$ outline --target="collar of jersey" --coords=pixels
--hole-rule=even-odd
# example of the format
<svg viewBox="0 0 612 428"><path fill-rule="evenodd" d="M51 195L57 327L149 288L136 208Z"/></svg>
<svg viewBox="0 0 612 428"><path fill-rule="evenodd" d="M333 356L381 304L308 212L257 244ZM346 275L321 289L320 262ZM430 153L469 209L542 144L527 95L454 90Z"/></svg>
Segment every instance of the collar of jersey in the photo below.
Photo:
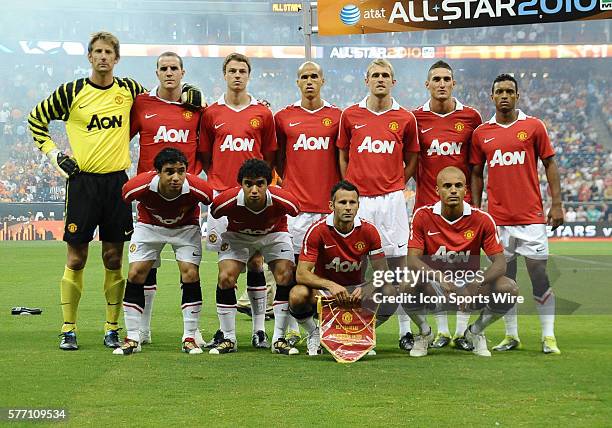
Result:
<svg viewBox="0 0 612 428"><path fill-rule="evenodd" d="M272 205L272 198L271 194L269 190L266 191L266 204L262 210L258 211L254 211L249 208L245 205L245 197L243 189L240 189L236 197L236 202L238 206L242 206L252 212L256 214L263 212L265 209Z"/></svg>
<svg viewBox="0 0 612 428"><path fill-rule="evenodd" d="M183 104L180 102L175 102L163 99L157 95L157 92L159 88L159 86L155 86L149 93L149 96L154 97L161 101L170 104L179 105Z"/></svg>
<svg viewBox="0 0 612 428"><path fill-rule="evenodd" d="M380 112L375 112L367 108L367 102L368 96L367 96L358 103L358 107L366 109L372 113L376 115L381 115L391 110L399 110L400 106L398 102L392 97L391 96L392 101L392 105L390 109Z"/></svg>
<svg viewBox="0 0 612 428"><path fill-rule="evenodd" d="M518 109L518 115L517 120L509 124L501 124L497 123L495 113L493 116L488 122L490 124L496 124L501 127L508 128L515 124L517 121L526 120L527 116L522 110Z"/></svg>
<svg viewBox="0 0 612 428"><path fill-rule="evenodd" d="M444 114L437 113L432 111L430 107L430 103L431 99L430 99L422 106L422 110L426 112L430 112L435 114L441 117L445 117L457 111L463 110L464 106L459 100L453 97L453 99L455 102L455 109L452 111L448 113Z"/></svg>
<svg viewBox="0 0 612 428"><path fill-rule="evenodd" d="M149 187L150 190L158 194L161 198L165 200L170 201L174 200L181 196L181 195L189 193L189 184L186 178L182 186L181 194L176 197L177 198L170 199L166 198L158 192L159 182L160 180L159 175L155 175L151 181Z"/></svg>
<svg viewBox="0 0 612 428"><path fill-rule="evenodd" d="M224 105L234 111L239 112L247 108L252 105L257 105L258 102L250 93L246 93L249 95L250 99L250 103L247 105L239 109L236 109L226 104L224 99L225 93L223 93L217 101L218 106L219 105Z"/></svg>
<svg viewBox="0 0 612 428"><path fill-rule="evenodd" d="M306 112L313 114L317 112L326 107L331 107L332 105L328 102L326 100L322 100L323 102L323 106L315 110L310 110L306 109L301 106L301 100L297 100L293 105L294 107L298 107L305 111Z"/></svg>
<svg viewBox="0 0 612 428"><path fill-rule="evenodd" d="M433 213L440 216L442 218L449 224L453 224L460 220L464 216L471 215L472 210L469 204L464 202L463 203L463 211L462 216L455 220L454 221L450 221L446 219L446 218L442 216L442 204L440 200L433 205Z"/></svg>
<svg viewBox="0 0 612 428"><path fill-rule="evenodd" d="M326 218L326 224L331 227L339 234L343 237L346 237L350 235L355 229L356 228L361 226L361 222L360 218L356 216L354 219L354 225L352 230L345 234L339 231L335 228L334 221L334 214L333 212L329 214L328 214Z"/></svg>

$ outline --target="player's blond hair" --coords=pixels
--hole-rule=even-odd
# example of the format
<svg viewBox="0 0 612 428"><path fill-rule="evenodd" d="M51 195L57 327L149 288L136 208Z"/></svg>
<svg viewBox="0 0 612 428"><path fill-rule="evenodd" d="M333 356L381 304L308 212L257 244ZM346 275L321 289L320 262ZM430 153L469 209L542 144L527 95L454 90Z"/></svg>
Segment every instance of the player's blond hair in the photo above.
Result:
<svg viewBox="0 0 612 428"><path fill-rule="evenodd" d="M121 58L120 57L120 44L118 38L109 32L101 31L99 32L93 33L88 44L88 53L91 54L93 49L93 45L96 41L100 40L110 44L113 48L117 59Z"/></svg>
<svg viewBox="0 0 612 428"><path fill-rule="evenodd" d="M373 67L378 66L383 67L389 69L391 76L392 79L394 79L394 69L392 65L388 60L384 59L374 59L368 66L366 72L366 78L370 78L370 72Z"/></svg>
<svg viewBox="0 0 612 428"><path fill-rule="evenodd" d="M323 70L321 66L317 63L313 61L306 61L300 65L297 70L297 77L299 78L304 67L308 65L312 65L317 68L320 77L323 77Z"/></svg>

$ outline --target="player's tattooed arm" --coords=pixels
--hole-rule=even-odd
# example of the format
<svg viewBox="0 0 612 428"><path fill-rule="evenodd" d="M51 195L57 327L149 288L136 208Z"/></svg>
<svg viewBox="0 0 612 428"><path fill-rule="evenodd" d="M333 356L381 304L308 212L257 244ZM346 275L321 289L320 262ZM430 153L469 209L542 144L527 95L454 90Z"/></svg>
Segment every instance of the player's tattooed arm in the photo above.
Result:
<svg viewBox="0 0 612 428"><path fill-rule="evenodd" d="M470 183L470 187L472 194L473 206L480 208L482 200L482 195L484 183L484 164L474 164L471 173Z"/></svg>
<svg viewBox="0 0 612 428"><path fill-rule="evenodd" d="M560 178L559 171L554 157L550 157L542 160L545 170L551 194L552 204L547 216L548 223L552 228L554 230L564 223L564 217L561 197Z"/></svg>
<svg viewBox="0 0 612 428"><path fill-rule="evenodd" d="M338 157L340 173L342 179L346 178L346 172L348 167L349 157L349 153L348 149L339 149Z"/></svg>

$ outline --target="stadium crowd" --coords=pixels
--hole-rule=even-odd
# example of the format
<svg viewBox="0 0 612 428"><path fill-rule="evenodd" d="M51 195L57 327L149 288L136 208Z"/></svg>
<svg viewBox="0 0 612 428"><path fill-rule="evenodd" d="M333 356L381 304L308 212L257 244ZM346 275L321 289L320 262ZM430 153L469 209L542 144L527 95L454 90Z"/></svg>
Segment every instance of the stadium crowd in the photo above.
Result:
<svg viewBox="0 0 612 428"><path fill-rule="evenodd" d="M527 113L543 119L555 145L562 181L563 199L572 209L567 209L568 221L597 220L612 220L609 203L612 199L612 152L603 143L612 131L612 103L606 95L609 85L606 80L588 79L583 76L584 67L573 69L570 62L565 62L563 72L541 72L550 66L541 61L531 68L540 71L532 74L524 64L525 72L517 72L521 97L520 107ZM63 66L54 59L42 61L38 58L36 62L0 66L8 71L9 81L0 88L0 202L24 202L63 201L65 194L63 183L43 156L33 145L26 129L25 115L39 99L52 90L59 82L87 75L88 71L77 59ZM297 92L278 88L294 88L294 71L295 67L292 60L259 60L255 64L251 88L255 97L268 100L275 111L297 99ZM349 61L323 62L327 84L323 91L325 99L343 108L349 106L365 93L360 67ZM490 65L474 66L474 62L465 61L465 68L457 67L458 97L461 101L478 109L486 121L494 113L490 98L490 77L496 74ZM187 81L191 80L201 86L210 103L222 94L223 86L215 60L195 61L187 61ZM416 108L426 100L427 95L418 71L408 67L397 67L397 85L395 95L399 102L407 108ZM52 133L61 146L67 147L62 123L52 126ZM547 199L546 179L542 171L541 180L542 195ZM152 81L153 73L142 75L142 82L146 85ZM591 126L598 118L603 117L603 128ZM137 143L132 143L132 158L137 159Z"/></svg>

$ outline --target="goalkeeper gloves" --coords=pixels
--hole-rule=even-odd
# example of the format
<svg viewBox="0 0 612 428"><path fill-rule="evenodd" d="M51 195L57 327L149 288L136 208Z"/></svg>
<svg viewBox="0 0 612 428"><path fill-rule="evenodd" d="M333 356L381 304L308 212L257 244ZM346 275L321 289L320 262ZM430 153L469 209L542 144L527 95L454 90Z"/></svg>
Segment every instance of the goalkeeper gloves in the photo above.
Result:
<svg viewBox="0 0 612 428"><path fill-rule="evenodd" d="M186 108L193 111L199 111L203 106L203 98L201 90L195 86L187 83L182 85L181 97L181 101Z"/></svg>
<svg viewBox="0 0 612 428"><path fill-rule="evenodd" d="M52 149L46 154L50 161L60 174L60 175L66 179L70 178L74 176L80 172L80 169L75 159L61 152L57 149Z"/></svg>

